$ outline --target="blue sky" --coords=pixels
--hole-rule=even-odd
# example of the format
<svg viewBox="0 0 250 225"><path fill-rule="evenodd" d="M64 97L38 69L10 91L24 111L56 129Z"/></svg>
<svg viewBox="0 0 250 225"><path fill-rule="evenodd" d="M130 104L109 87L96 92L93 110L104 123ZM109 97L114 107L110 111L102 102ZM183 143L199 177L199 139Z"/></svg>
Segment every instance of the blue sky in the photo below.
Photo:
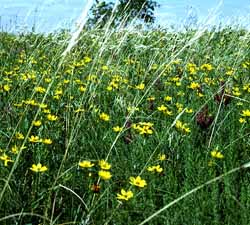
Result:
<svg viewBox="0 0 250 225"><path fill-rule="evenodd" d="M83 8L86 4L87 0L0 0L1 5L0 10L0 25L5 30L14 31L22 29L30 29L34 23L36 26L36 31L41 32L50 32L61 27L68 28L72 27L72 26L79 16ZM201 21L208 17L209 13L213 12L221 1L217 0L201 1L203 0L157 0L160 6L155 13L157 19L157 23L161 25L172 25L179 26L180 24L187 23L187 18L193 16L197 18ZM237 20L237 22L250 26L250 0L224 0L220 8L215 13L211 13L216 17L209 21L212 24L217 24L222 21L224 23L230 23Z"/></svg>

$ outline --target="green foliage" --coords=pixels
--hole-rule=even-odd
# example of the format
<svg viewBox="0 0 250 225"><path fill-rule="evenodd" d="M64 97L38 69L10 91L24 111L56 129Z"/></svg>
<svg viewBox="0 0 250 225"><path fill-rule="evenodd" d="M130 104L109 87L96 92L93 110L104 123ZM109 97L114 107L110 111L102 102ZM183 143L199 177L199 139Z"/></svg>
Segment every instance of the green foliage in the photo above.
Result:
<svg viewBox="0 0 250 225"><path fill-rule="evenodd" d="M250 72L249 32L243 29L234 29L228 27L221 30L205 31L198 39L196 29L185 32L169 32L161 30L139 30L135 32L112 30L107 34L106 30L95 29L82 31L78 43L66 57L62 57L69 36L67 32L47 35L28 34L14 35L0 32L0 224L101 224L138 224L155 212L192 189L232 169L250 161L249 125L250 121ZM174 205L153 219L149 224L245 224L249 224L250 199L249 170L243 169L205 187Z"/></svg>

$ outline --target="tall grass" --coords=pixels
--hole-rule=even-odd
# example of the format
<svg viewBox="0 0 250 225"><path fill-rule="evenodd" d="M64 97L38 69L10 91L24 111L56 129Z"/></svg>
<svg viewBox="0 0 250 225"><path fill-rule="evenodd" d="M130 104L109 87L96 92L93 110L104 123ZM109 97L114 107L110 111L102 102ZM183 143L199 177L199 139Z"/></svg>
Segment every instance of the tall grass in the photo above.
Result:
<svg viewBox="0 0 250 225"><path fill-rule="evenodd" d="M249 174L247 169L249 160L250 86L249 73L250 69L249 32L243 29L234 29L227 27L220 30L189 30L185 32L170 32L158 29L148 30L112 30L108 26L103 29L84 30L73 40L68 32L46 35L30 33L23 35L0 34L0 150L0 222L4 224L141 224L147 223L153 224L249 224L248 213L250 209L249 194ZM131 190L134 196L127 200L117 199L117 194L121 194L121 189ZM112 166L103 170L111 172L111 178L100 175L102 159ZM136 187L130 178L139 176L148 183L143 187ZM80 162L85 160L95 165L88 168L82 168ZM39 162L47 171L33 172ZM48 115L57 116L53 122ZM37 140L31 139L32 135L37 136ZM158 170L151 166L158 166Z"/></svg>

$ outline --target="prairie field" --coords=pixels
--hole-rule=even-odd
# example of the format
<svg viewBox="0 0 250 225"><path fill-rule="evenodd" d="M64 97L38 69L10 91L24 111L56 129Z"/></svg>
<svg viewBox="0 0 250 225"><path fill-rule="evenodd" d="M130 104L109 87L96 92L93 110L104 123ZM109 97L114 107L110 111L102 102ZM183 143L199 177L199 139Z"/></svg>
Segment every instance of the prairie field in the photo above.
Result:
<svg viewBox="0 0 250 225"><path fill-rule="evenodd" d="M182 224L189 225L250 224L250 163L250 32L239 28L225 27L199 30L191 29L181 32L172 32L162 29L140 30L108 30L103 29L83 30L77 41L73 43L70 33L66 31L46 35L33 33L20 34L0 33L0 224L49 225L83 224L90 225L130 225L141 224L163 225Z"/></svg>

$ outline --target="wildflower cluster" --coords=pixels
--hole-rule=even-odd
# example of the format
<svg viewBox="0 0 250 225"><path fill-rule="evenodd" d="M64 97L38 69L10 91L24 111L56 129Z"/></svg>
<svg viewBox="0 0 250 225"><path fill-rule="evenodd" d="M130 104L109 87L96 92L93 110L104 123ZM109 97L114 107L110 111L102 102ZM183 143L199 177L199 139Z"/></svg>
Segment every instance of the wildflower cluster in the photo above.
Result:
<svg viewBox="0 0 250 225"><path fill-rule="evenodd" d="M138 132L138 133L142 135L146 134L144 135L149 135L153 134L153 123L147 122L138 122L140 123L136 123L132 124L132 128Z"/></svg>
<svg viewBox="0 0 250 225"><path fill-rule="evenodd" d="M4 214L0 212L0 217L23 211L43 216L45 221L48 216L53 223L63 224L68 221L82 221L88 210L92 224L107 220L107 217L115 220L106 223L121 224L129 218L129 223L139 223L135 210L145 210L145 216L151 213L151 208L161 208L175 196L188 189L195 183L203 183L226 171L246 160L249 155L250 87L249 74L250 67L247 31L205 32L195 43L191 43L193 32L171 34L160 31L143 31L139 35L124 31L104 32L100 29L83 31L73 49L61 60L62 48L69 35L66 31L56 35L18 35L0 34L0 187L1 193L0 206L4 208ZM234 222L233 217L238 218L232 205L225 196L231 191L237 193L236 199L249 213L248 201L247 175L243 172L236 182L230 180L230 189L220 188L212 191L208 196L203 193L192 205L198 209L203 203L205 215L210 215L210 207L223 194L223 201L213 212L216 218L221 218L220 213L227 208L234 214L224 213L228 218L224 220ZM160 218L155 224L186 224L189 218L179 219L180 212L170 211L175 221L169 216ZM30 220L20 215L19 223L30 224ZM215 164L224 166L207 171L207 167ZM42 219L34 217L33 224L42 224ZM123 207L113 199L130 203ZM243 224L248 222L245 215L239 220ZM206 151L208 146L222 146L217 148ZM201 224L207 223L204 216L200 216ZM13 207L13 200L8 196L13 196L17 199ZM186 201L183 206L188 209L190 203ZM159 147L165 150L157 156ZM30 195L25 194L26 188L30 189ZM229 35L234 34L237 38L231 39ZM78 211L83 209L85 204L84 215ZM65 191L60 190L64 185ZM178 59L172 56L178 55Z"/></svg>

